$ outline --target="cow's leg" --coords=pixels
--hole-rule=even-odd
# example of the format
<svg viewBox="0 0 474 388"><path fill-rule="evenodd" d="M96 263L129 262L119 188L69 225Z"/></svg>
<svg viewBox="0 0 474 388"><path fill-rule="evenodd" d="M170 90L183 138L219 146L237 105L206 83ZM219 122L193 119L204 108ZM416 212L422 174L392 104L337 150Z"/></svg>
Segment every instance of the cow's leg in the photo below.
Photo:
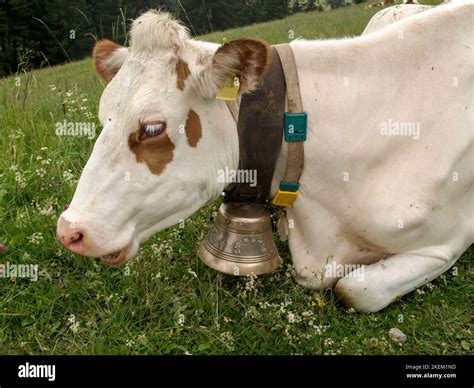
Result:
<svg viewBox="0 0 474 388"><path fill-rule="evenodd" d="M336 218L323 206L317 202L301 201L305 199L301 197L299 207L291 208L287 210L287 217L289 222L293 223L293 228L289 227L289 245L292 257L294 269L294 276L297 283L303 287L317 290L329 288L333 288L338 278L326 278L324 275L326 263L341 262L341 257L347 256L349 252L351 253L357 251L341 237L335 237L342 235L341 227ZM315 222L315 215L317 215L317 222ZM311 208L311 212L306 210Z"/></svg>
<svg viewBox="0 0 474 388"><path fill-rule="evenodd" d="M368 264L377 262L382 257L386 257L385 253L363 249L358 242L347 238L343 227L336 216L328 211L324 206L315 201L300 202L300 207L287 209L287 219L293 223L293 228L290 228L289 243L294 269L294 276L297 283L303 287L318 290L334 287L339 278L335 276L326 276L326 266L339 265L343 266L348 263L355 264ZM311 212L306 210L311 208Z"/></svg>
<svg viewBox="0 0 474 388"><path fill-rule="evenodd" d="M363 312L375 312L382 309L399 297L408 293L429 282L444 272L455 263L457 257L448 257L444 255L437 257L412 254L397 254L388 258L366 266L359 270L349 274L337 282L335 290L336 294L341 300L345 304Z"/></svg>
<svg viewBox="0 0 474 388"><path fill-rule="evenodd" d="M455 263L457 258L453 257L444 257L425 256L413 254L397 254L373 264L367 265L360 269L354 274L350 273L338 281L336 285L336 294L344 304L363 312L373 312L381 310L399 297L408 293L429 282L444 272Z"/></svg>

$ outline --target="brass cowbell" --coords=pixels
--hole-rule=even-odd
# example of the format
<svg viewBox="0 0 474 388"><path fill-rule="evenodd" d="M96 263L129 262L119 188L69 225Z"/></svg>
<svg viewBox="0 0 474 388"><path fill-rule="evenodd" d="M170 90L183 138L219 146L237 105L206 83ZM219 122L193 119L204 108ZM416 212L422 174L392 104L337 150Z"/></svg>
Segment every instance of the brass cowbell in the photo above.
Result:
<svg viewBox="0 0 474 388"><path fill-rule="evenodd" d="M245 276L253 273L257 275L270 273L278 267L282 261L280 257L273 237L270 212L264 205L256 203L242 203L224 202L219 209L217 219L209 234L199 248L198 255L203 262L210 267L220 272L237 276Z"/></svg>

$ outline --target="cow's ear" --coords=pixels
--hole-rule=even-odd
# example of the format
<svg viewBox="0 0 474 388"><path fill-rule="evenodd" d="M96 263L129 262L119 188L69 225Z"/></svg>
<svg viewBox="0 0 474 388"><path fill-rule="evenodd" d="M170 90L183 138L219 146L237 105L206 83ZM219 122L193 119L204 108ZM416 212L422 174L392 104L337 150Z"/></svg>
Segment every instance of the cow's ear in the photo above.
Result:
<svg viewBox="0 0 474 388"><path fill-rule="evenodd" d="M270 63L270 48L269 44L263 41L243 38L226 43L218 49L203 71L198 74L194 83L202 97L207 98L214 98L221 87L228 85L227 84L236 77L239 79L239 93L246 93L255 89L258 85L261 75Z"/></svg>
<svg viewBox="0 0 474 388"><path fill-rule="evenodd" d="M96 70L102 79L108 82L114 77L128 56L128 49L109 40L104 39L97 42L93 50L93 59Z"/></svg>

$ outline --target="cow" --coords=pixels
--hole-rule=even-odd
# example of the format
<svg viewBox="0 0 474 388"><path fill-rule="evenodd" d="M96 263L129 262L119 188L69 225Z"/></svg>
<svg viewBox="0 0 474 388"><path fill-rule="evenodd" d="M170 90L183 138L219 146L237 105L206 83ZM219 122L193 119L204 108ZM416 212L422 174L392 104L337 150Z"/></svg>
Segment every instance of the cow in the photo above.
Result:
<svg viewBox="0 0 474 388"><path fill-rule="evenodd" d="M378 2L376 3L370 3L364 6L366 7L363 8L368 9L382 7L385 5L384 2ZM391 4L393 4L392 2Z"/></svg>
<svg viewBox="0 0 474 388"><path fill-rule="evenodd" d="M407 17L428 10L434 7L427 5L421 5L413 3L405 3L401 5L397 5L390 7L386 8L378 12L372 17L367 25L364 30L362 34L367 34L380 29L388 25L396 22Z"/></svg>
<svg viewBox="0 0 474 388"><path fill-rule="evenodd" d="M379 7L382 7L396 3L395 2L395 0L386 0L379 2L375 3L371 3L367 4L364 8L367 9L375 8Z"/></svg>
<svg viewBox="0 0 474 388"><path fill-rule="evenodd" d="M434 7L430 5L420 5L417 0L403 0L402 4L386 8L376 13L369 21L362 34L366 34L380 29L388 25L396 22L407 17L427 10ZM370 4L368 8L373 8L372 6L386 5L382 3L376 3L374 4ZM445 0L442 4L448 3L452 0Z"/></svg>
<svg viewBox="0 0 474 388"><path fill-rule="evenodd" d="M361 312L377 312L398 298L429 282L450 268L474 240L473 106L472 20L474 12L473 1L454 1L406 18L375 32L354 38L331 40L294 40L290 44L295 56L303 108L308 113L308 129L299 193L293 207L286 210L286 223L295 279L302 286L318 290L332 288L342 302ZM259 40L239 39L220 45L191 39L184 27L165 13L150 10L133 21L130 48L125 48L109 41L98 42L93 53L96 70L107 83L100 100L99 117L103 127L81 176L71 203L58 219L57 238L68 250L79 255L101 258L105 264L121 265L137 254L140 244L156 233L190 216L200 208L219 197L227 183L217 179L218 171L238 169L239 147L235 121L225 101L214 99L220 89L232 75L240 79L239 95L256 90L269 61L269 44ZM284 174L288 144L283 142L272 182L272 196Z"/></svg>

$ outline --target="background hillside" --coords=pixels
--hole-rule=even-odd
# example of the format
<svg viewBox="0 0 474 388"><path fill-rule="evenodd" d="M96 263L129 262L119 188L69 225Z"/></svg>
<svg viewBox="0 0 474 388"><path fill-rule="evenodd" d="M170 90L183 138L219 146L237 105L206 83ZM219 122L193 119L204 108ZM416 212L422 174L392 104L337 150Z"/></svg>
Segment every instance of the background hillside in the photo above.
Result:
<svg viewBox="0 0 474 388"><path fill-rule="evenodd" d="M171 13L185 24L193 35L197 35L260 22L283 18L291 14L316 10L324 11L364 0L226 0L68 0L1 0L0 5L0 76L16 72L20 68L38 68L80 59L89 54L95 41L104 38L111 39L121 44L127 43L129 21L148 9L162 9Z"/></svg>

